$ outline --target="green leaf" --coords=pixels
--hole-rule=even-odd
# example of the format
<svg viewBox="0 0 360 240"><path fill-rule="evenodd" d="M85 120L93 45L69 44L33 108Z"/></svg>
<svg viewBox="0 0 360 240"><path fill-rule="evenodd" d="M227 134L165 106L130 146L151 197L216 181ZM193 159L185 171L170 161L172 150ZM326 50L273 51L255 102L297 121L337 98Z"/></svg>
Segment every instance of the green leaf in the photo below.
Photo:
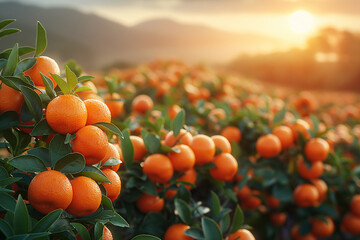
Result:
<svg viewBox="0 0 360 240"><path fill-rule="evenodd" d="M85 159L83 155L75 152L76 153L70 153L66 155L57 161L55 165L54 169L63 173L71 173L73 174L81 172L84 169L85 165Z"/></svg>
<svg viewBox="0 0 360 240"><path fill-rule="evenodd" d="M14 233L17 234L25 234L29 232L29 223L30 219L26 205L23 200L21 195L19 195L17 201L16 207L15 207L13 223L14 229Z"/></svg>
<svg viewBox="0 0 360 240"><path fill-rule="evenodd" d="M45 216L39 221L38 221L34 227L33 226L32 233L34 233L47 232L52 225L59 219L63 211L62 209L58 209L51 212Z"/></svg>
<svg viewBox="0 0 360 240"><path fill-rule="evenodd" d="M108 183L112 183L111 182L101 170L93 166L90 166L86 165L84 169L77 175L86 176L96 181Z"/></svg>
<svg viewBox="0 0 360 240"><path fill-rule="evenodd" d="M293 197L292 195L292 191L290 187L286 185L276 184L273 188L273 196L279 200L283 202L290 201L291 201Z"/></svg>
<svg viewBox="0 0 360 240"><path fill-rule="evenodd" d="M14 72L16 69L19 59L18 48L18 44L16 43L12 49L11 53L10 54L6 65L2 73L3 76L11 76ZM1 36L1 32L0 34Z"/></svg>
<svg viewBox="0 0 360 240"><path fill-rule="evenodd" d="M312 228L312 226L310 222L308 221L301 221L299 224L299 232L300 236L304 236L311 232Z"/></svg>
<svg viewBox="0 0 360 240"><path fill-rule="evenodd" d="M9 175L7 171L4 167L0 166L0 179L4 179L9 177Z"/></svg>
<svg viewBox="0 0 360 240"><path fill-rule="evenodd" d="M123 134L123 138L120 138L121 142L121 148L124 160L126 167L129 167L133 162L134 154L134 150L130 137L129 131L124 131Z"/></svg>
<svg viewBox="0 0 360 240"><path fill-rule="evenodd" d="M8 238L13 235L13 230L9 223L3 219L1 217L0 219L0 231L4 234L6 238Z"/></svg>
<svg viewBox="0 0 360 240"><path fill-rule="evenodd" d="M70 133L66 134L65 141L64 142L65 144L69 144L72 140L76 138L76 134L68 134Z"/></svg>
<svg viewBox="0 0 360 240"><path fill-rule="evenodd" d="M147 150L150 154L159 153L161 148L161 142L158 136L152 133L147 133L144 138L144 143Z"/></svg>
<svg viewBox="0 0 360 240"><path fill-rule="evenodd" d="M102 194L102 204L108 208L113 211L115 211L114 207L113 206L112 202L106 195Z"/></svg>
<svg viewBox="0 0 360 240"><path fill-rule="evenodd" d="M280 111L276 113L273 119L273 124L274 126L280 124L282 122L285 117L287 111L285 107L284 108L280 110Z"/></svg>
<svg viewBox="0 0 360 240"><path fill-rule="evenodd" d="M79 223L73 222L71 223L70 223L76 230L79 235L80 235L81 239L86 240L91 240L90 234L89 233L85 226Z"/></svg>
<svg viewBox="0 0 360 240"><path fill-rule="evenodd" d="M97 240L102 240L103 238L104 226L105 225L99 222L98 221L95 225L94 230L94 239Z"/></svg>
<svg viewBox="0 0 360 240"><path fill-rule="evenodd" d="M0 38L4 37L5 36L20 32L20 30L18 29L12 28L8 28L10 29L7 29L0 31Z"/></svg>
<svg viewBox="0 0 360 240"><path fill-rule="evenodd" d="M212 214L213 218L216 218L220 212L221 210L221 206L220 201L218 197L215 192L211 191L211 206Z"/></svg>
<svg viewBox="0 0 360 240"><path fill-rule="evenodd" d="M55 92L53 83L51 79L44 75L45 74L40 73L41 75L42 81L45 87L46 94L51 98L49 99L54 99L56 96L56 92Z"/></svg>
<svg viewBox="0 0 360 240"><path fill-rule="evenodd" d="M50 73L50 74L55 82L56 82L58 86L63 94L70 94L70 92L68 88L67 82L60 77L59 75Z"/></svg>
<svg viewBox="0 0 360 240"><path fill-rule="evenodd" d="M162 240L159 238L151 235L141 234L142 235L138 235L131 239L132 240Z"/></svg>
<svg viewBox="0 0 360 240"><path fill-rule="evenodd" d="M6 210L12 212L16 211L15 210L16 205L16 201L14 197L9 194L1 192L0 193L0 207L1 207Z"/></svg>
<svg viewBox="0 0 360 240"><path fill-rule="evenodd" d="M220 220L220 225L222 232L226 232L230 225L230 216L231 215L227 214Z"/></svg>
<svg viewBox="0 0 360 240"><path fill-rule="evenodd" d="M47 46L47 41L46 32L44 28L38 20L37 25L37 32L36 45L34 57L36 57L42 54L45 50Z"/></svg>
<svg viewBox="0 0 360 240"><path fill-rule="evenodd" d="M313 130L315 136L318 132L319 130L319 121L314 115L310 115L310 117L313 123Z"/></svg>
<svg viewBox="0 0 360 240"><path fill-rule="evenodd" d="M7 163L14 167L22 171L27 172L37 172L46 171L47 169L43 161L34 155L27 154L25 155L21 155L13 158Z"/></svg>
<svg viewBox="0 0 360 240"><path fill-rule="evenodd" d="M171 152L180 153L180 150L177 148L173 147L173 148L169 146L165 145L162 145L161 148L161 152L165 154L167 154Z"/></svg>
<svg viewBox="0 0 360 240"><path fill-rule="evenodd" d="M181 129L182 129L185 122L185 113L183 109L175 116L175 117L172 123L172 129L175 137L179 134Z"/></svg>
<svg viewBox="0 0 360 240"><path fill-rule="evenodd" d="M4 28L8 25L16 21L16 19L6 19L1 21L0 22L0 30Z"/></svg>
<svg viewBox="0 0 360 240"><path fill-rule="evenodd" d="M112 123L102 122L98 122L100 123L96 123L92 125L96 126L105 131L110 132L122 138L123 138L123 135L119 128L114 124Z"/></svg>
<svg viewBox="0 0 360 240"><path fill-rule="evenodd" d="M8 111L1 114L0 115L0 131L11 128L19 124L20 124L19 118L18 114L14 111Z"/></svg>
<svg viewBox="0 0 360 240"><path fill-rule="evenodd" d="M11 184L19 181L20 180L22 179L18 177L7 177L9 178L1 179L0 182L0 186L2 187L6 187Z"/></svg>
<svg viewBox="0 0 360 240"><path fill-rule="evenodd" d="M122 163L122 161L118 159L114 158L111 158L107 160L102 166L104 167L116 165Z"/></svg>
<svg viewBox="0 0 360 240"><path fill-rule="evenodd" d="M56 133L55 132L55 131L51 129L51 128L48 124L46 120L47 119L42 119L36 124L33 130L30 134L32 136L42 136L52 134Z"/></svg>
<svg viewBox="0 0 360 240"><path fill-rule="evenodd" d="M37 157L43 161L47 167L51 167L51 163L49 153L49 149L44 147L38 147L36 148L35 148L28 150L27 154L33 155Z"/></svg>
<svg viewBox="0 0 360 240"><path fill-rule="evenodd" d="M14 75L17 75L24 72L25 71L33 67L35 64L37 60L36 58L26 58L22 60L18 63L18 64L16 69Z"/></svg>
<svg viewBox="0 0 360 240"><path fill-rule="evenodd" d="M100 221L105 224L108 223L110 223L116 226L121 227L129 227L129 224L117 213L111 210L104 210L96 216L95 217L96 221Z"/></svg>
<svg viewBox="0 0 360 240"><path fill-rule="evenodd" d="M216 240L223 239L222 236L221 231L219 227L215 221L207 217L203 217L201 220L202 227L204 234L205 239L208 240Z"/></svg>
<svg viewBox="0 0 360 240"><path fill-rule="evenodd" d="M71 93L75 88L78 82L77 79L76 75L72 72L70 68L66 65L65 69L66 73L65 72L67 81L68 89Z"/></svg>
<svg viewBox="0 0 360 240"><path fill-rule="evenodd" d="M241 228L241 227L244 223L244 216L243 212L239 206L237 206L233 217L232 224L230 230L230 232L231 234L236 232L237 230Z"/></svg>
<svg viewBox="0 0 360 240"><path fill-rule="evenodd" d="M9 193L13 194L14 192L14 191L9 189L0 187L0 193Z"/></svg>
<svg viewBox="0 0 360 240"><path fill-rule="evenodd" d="M76 93L84 91L88 91L92 90L90 87L86 86L82 86L77 88L76 87L75 93Z"/></svg>
<svg viewBox="0 0 360 240"><path fill-rule="evenodd" d="M178 213L179 216L182 221L188 225L191 225L192 221L191 211L188 205L184 200L177 198L175 200L175 208Z"/></svg>
<svg viewBox="0 0 360 240"><path fill-rule="evenodd" d="M54 136L54 137L51 141L49 147L51 163L52 163L52 166L55 166L58 160L63 158L65 156L72 152L71 148L69 144L65 144L65 136L63 135L58 134Z"/></svg>
<svg viewBox="0 0 360 240"><path fill-rule="evenodd" d="M82 76L78 78L78 82L84 82L92 79L96 79L95 78L94 76L84 75L86 76Z"/></svg>
<svg viewBox="0 0 360 240"><path fill-rule="evenodd" d="M32 89L26 86L20 86L19 88L23 95L28 108L33 116L36 122L38 122L41 120L42 116L42 103L40 98L38 94Z"/></svg>
<svg viewBox="0 0 360 240"><path fill-rule="evenodd" d="M191 229L187 229L185 232L185 236L186 235L195 239L204 239L204 235L202 231L200 230L202 229L196 228L189 228Z"/></svg>
<svg viewBox="0 0 360 240"><path fill-rule="evenodd" d="M70 224L69 220L65 218L60 218L50 227L49 232L52 233L58 233L66 231L72 231L73 229L73 228Z"/></svg>

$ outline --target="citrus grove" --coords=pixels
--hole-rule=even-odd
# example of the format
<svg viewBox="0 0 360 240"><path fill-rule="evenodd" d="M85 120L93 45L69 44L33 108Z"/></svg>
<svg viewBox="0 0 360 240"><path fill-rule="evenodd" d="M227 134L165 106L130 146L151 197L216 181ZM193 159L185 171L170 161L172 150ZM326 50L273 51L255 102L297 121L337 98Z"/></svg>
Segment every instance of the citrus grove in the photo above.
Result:
<svg viewBox="0 0 360 240"><path fill-rule="evenodd" d="M265 92L256 84L201 66L190 66L178 61L158 61L128 69L112 69L105 73L83 74L81 68L70 60L62 69L52 57L43 55L47 45L45 29L38 22L35 48L15 44L13 48L3 50L0 54L0 239L163 239L168 240L203 239L210 240L295 239L358 239L360 235L360 104L359 99L344 99L332 106L327 99L308 92ZM0 38L20 30L6 27L15 20L0 21Z"/></svg>

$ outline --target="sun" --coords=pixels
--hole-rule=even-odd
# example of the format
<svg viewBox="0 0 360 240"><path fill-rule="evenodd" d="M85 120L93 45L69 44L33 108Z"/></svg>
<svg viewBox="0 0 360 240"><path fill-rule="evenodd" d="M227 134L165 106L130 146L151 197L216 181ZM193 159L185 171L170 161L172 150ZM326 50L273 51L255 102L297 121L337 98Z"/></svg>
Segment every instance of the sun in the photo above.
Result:
<svg viewBox="0 0 360 240"><path fill-rule="evenodd" d="M300 34L307 34L311 32L314 28L314 19L312 14L307 11L303 10L297 10L290 15L289 20L290 29L295 33Z"/></svg>

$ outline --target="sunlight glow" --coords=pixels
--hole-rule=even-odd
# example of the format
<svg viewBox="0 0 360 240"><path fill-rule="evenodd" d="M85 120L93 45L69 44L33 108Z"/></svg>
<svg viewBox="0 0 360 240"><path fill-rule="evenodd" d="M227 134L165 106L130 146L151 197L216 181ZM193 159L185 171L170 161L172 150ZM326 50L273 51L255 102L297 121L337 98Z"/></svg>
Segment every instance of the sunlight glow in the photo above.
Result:
<svg viewBox="0 0 360 240"><path fill-rule="evenodd" d="M314 30L314 19L312 14L307 11L303 10L297 10L290 15L289 22L291 30L296 33L301 34L307 34Z"/></svg>

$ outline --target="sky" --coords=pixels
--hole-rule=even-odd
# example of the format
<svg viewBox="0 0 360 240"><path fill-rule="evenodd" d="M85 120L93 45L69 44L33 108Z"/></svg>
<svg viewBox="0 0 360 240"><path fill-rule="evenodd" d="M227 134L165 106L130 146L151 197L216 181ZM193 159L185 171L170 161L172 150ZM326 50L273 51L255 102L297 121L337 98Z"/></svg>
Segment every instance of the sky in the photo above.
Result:
<svg viewBox="0 0 360 240"><path fill-rule="evenodd" d="M308 36L312 35L319 28L328 26L360 32L360 0L58 0L16 0L29 4L33 4L47 7L62 6L75 8L88 13L94 13L105 18L130 26L134 25L147 20L155 18L169 18L176 21L184 23L194 23L234 32L245 33L252 33L279 38L290 44L299 45L303 44ZM301 10L306 11L311 17L311 19L301 19L297 21L289 20L294 17L294 12ZM294 25L298 24L302 25L311 20L309 27L305 32L299 33Z"/></svg>

